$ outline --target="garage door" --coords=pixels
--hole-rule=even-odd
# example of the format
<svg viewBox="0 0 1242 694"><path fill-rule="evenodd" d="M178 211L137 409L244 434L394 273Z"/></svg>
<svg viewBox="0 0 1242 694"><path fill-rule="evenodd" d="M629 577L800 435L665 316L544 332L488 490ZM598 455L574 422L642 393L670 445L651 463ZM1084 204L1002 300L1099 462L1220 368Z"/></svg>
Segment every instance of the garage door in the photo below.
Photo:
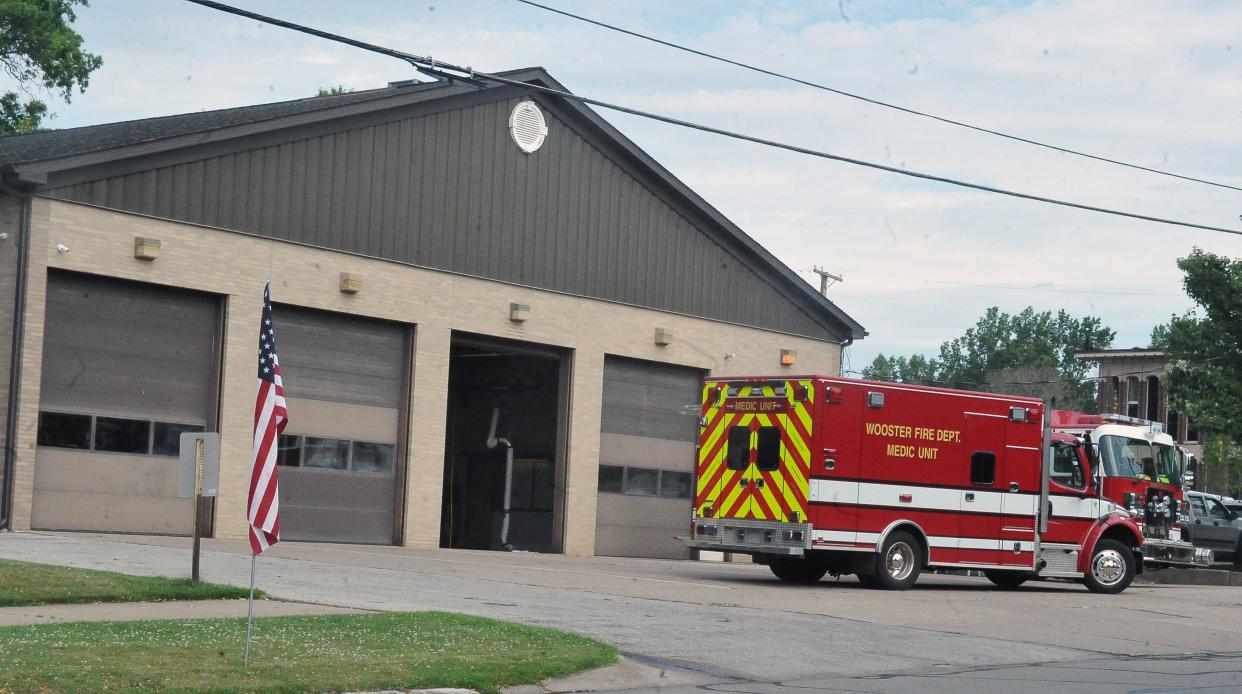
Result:
<svg viewBox="0 0 1242 694"><path fill-rule="evenodd" d="M289 423L279 442L282 538L293 540L391 544L399 539L400 520L396 514L405 465L400 424L404 408L409 352L408 327L400 324L280 305L273 307L273 318L289 412Z"/></svg>
<svg viewBox="0 0 1242 694"><path fill-rule="evenodd" d="M596 554L614 556L688 558L688 549L673 537L687 533L692 501L690 500L698 429L698 402L702 373L695 369L609 356L605 360L596 536Z"/></svg>
<svg viewBox="0 0 1242 694"><path fill-rule="evenodd" d="M185 534L192 531L191 499L179 498L178 436L184 431L202 431L212 423L220 299L212 295L88 275L52 271L48 279L32 522L34 528Z"/></svg>

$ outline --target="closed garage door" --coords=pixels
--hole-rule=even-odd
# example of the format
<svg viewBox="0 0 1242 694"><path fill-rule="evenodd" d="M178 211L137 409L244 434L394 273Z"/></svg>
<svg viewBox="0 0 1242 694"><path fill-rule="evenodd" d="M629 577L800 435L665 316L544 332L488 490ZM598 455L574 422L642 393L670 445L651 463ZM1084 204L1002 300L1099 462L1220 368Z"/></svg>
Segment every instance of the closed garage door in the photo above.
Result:
<svg viewBox="0 0 1242 694"><path fill-rule="evenodd" d="M673 537L688 532L695 451L698 429L698 404L702 373L694 369L608 356L605 363L596 536L596 554L612 556L687 558L690 551Z"/></svg>
<svg viewBox="0 0 1242 694"><path fill-rule="evenodd" d="M275 306L272 313L289 413L289 423L278 444L281 491L281 527L283 539L384 544L397 542L400 520L396 514L405 465L401 427L408 377L409 348L408 327L400 324L286 306Z"/></svg>
<svg viewBox="0 0 1242 694"><path fill-rule="evenodd" d="M32 528L190 534L193 524L191 499L179 498L179 437L182 432L212 429L220 300L212 295L87 275L52 271L48 278L37 453L34 487Z"/></svg>

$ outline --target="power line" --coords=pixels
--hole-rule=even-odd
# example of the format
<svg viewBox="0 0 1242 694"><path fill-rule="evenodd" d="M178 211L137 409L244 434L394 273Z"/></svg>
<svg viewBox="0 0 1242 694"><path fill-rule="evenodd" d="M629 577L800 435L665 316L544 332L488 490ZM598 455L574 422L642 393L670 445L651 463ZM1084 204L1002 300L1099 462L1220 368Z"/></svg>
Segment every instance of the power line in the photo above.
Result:
<svg viewBox="0 0 1242 694"><path fill-rule="evenodd" d="M956 388L966 387L993 386L1043 385L1062 384L1080 384L1093 381L1102 382L1116 378L1165 373L1169 370L1167 363L1165 366L1135 371L1121 372L1104 376L1087 376L1076 378L1069 378L1061 377L1045 380L994 382L986 381L979 382L971 381L953 381L941 379L924 379L913 382L900 382L912 385L927 385ZM1212 362L1227 358L1223 356L1214 356L1202 359L1201 362ZM866 375L864 371L850 370L843 370L842 373L862 376ZM1053 365L1045 368L1058 368ZM880 380L873 377L868 377L872 380ZM1017 368L1031 368L1029 367L1013 367Z"/></svg>
<svg viewBox="0 0 1242 694"><path fill-rule="evenodd" d="M1105 381L1115 377L1125 377L1164 372L1167 369L1162 368L1120 373L1109 376L1086 376L1079 378L1059 378L1044 380L1018 381L958 381L939 379L918 379L912 382L900 382L909 385L928 385L954 388L988 386L992 387L1005 386L1020 386L1066 384L1080 384L1095 381ZM866 372L850 370L842 373L863 376Z"/></svg>
<svg viewBox="0 0 1242 694"><path fill-rule="evenodd" d="M210 0L187 0L188 2L342 43L402 60L416 67L419 71L441 79L481 85L481 81L491 81L656 121L802 154L907 176L1000 195L1150 222L1242 236L1242 230L1232 229L1170 219L1068 201L984 185L936 175L903 169L710 126L573 94L565 91L479 71L473 69L364 42L251 12Z"/></svg>
<svg viewBox="0 0 1242 694"><path fill-rule="evenodd" d="M978 284L934 279L882 273L842 268L842 272L894 279L932 283L971 289L987 289L1075 294L1096 295L1141 296L1185 296L1181 293L1167 292L1145 292L1110 290L1090 290L1062 289L1050 287L1033 286L1029 287L1009 285ZM811 272L811 269L805 269L800 272Z"/></svg>
<svg viewBox="0 0 1242 694"><path fill-rule="evenodd" d="M886 108L991 135L1068 154L1156 174L1242 192L1241 187L1163 170L1110 158L1023 137L883 101L805 79L774 71L642 33L529 0L516 0L521 3L570 18L678 50L769 76L843 96Z"/></svg>

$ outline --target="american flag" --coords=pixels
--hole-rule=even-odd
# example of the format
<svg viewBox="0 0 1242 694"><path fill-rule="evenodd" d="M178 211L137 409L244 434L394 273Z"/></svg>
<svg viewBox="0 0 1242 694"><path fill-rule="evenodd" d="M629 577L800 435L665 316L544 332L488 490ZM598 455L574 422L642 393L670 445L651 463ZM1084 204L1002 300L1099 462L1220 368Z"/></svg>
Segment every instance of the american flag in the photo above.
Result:
<svg viewBox="0 0 1242 694"><path fill-rule="evenodd" d="M277 465L277 440L287 423L288 416L273 328L269 281L265 289L259 340L259 354L257 380L258 388L255 413L252 449L253 456L247 508L250 530L249 534L253 554L258 555L279 540L279 499Z"/></svg>

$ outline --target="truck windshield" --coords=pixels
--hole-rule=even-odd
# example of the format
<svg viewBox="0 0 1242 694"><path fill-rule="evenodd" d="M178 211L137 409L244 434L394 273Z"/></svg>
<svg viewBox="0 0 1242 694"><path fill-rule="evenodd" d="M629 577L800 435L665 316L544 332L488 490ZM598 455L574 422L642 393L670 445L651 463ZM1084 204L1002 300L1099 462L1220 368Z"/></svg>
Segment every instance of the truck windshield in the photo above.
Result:
<svg viewBox="0 0 1242 694"><path fill-rule="evenodd" d="M1157 443L1153 446L1156 450L1156 460L1158 477L1158 481L1166 483L1178 484L1180 477L1178 457L1176 449L1172 446Z"/></svg>
<svg viewBox="0 0 1242 694"><path fill-rule="evenodd" d="M1152 480L1156 475L1155 452L1147 440L1117 436L1102 436L1100 444L1100 451L1103 463L1103 471L1106 476L1135 479Z"/></svg>

